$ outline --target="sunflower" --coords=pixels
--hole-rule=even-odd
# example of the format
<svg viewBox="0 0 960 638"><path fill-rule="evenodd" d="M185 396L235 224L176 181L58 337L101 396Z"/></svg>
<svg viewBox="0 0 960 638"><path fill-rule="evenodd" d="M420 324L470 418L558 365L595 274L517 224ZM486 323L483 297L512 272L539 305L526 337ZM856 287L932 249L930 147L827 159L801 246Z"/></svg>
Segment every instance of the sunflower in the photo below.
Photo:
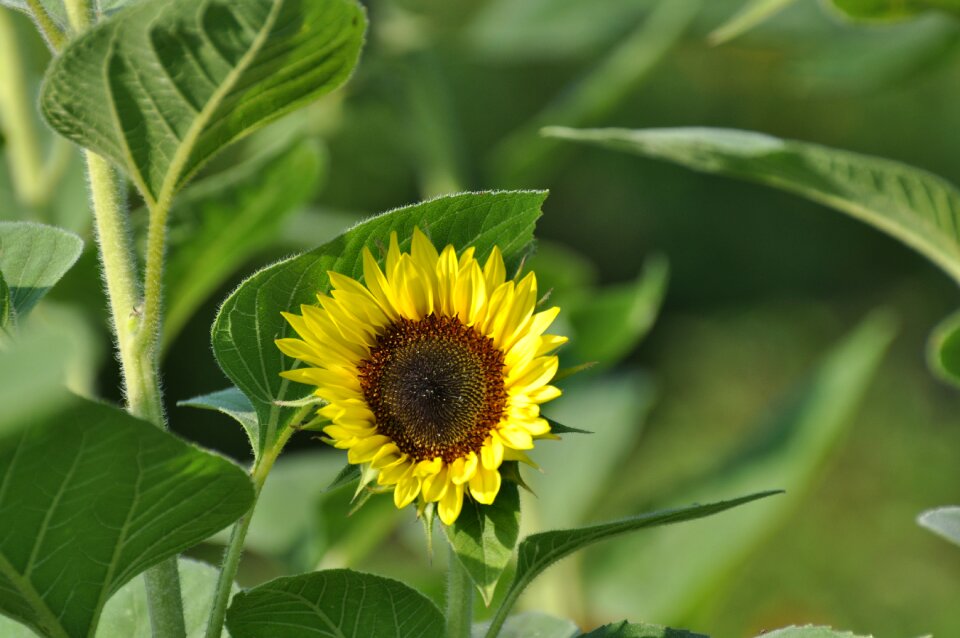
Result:
<svg viewBox="0 0 960 638"><path fill-rule="evenodd" d="M330 271L331 294L318 294L319 305L302 305L300 314L282 313L299 337L276 340L280 351L303 362L305 366L281 373L287 379L315 386L314 394L326 402L317 412L330 423L323 430L331 444L346 451L349 463L363 466L366 478L393 492L395 505L400 509L417 500L420 507L433 502L443 523L452 524L460 514L465 493L481 504L493 504L501 485L500 467L505 460L530 461L524 452L533 448L535 439L551 436L549 423L540 416L540 404L560 396L560 390L549 384L559 367L555 351L567 338L544 333L560 311L556 307L537 312L537 282L532 271L518 281L508 280L501 252L495 246L482 267L471 246L458 255L451 244L440 253L419 229L414 229L410 253L400 251L396 233L391 234L383 272L368 248L363 250L364 284L334 271Z"/></svg>

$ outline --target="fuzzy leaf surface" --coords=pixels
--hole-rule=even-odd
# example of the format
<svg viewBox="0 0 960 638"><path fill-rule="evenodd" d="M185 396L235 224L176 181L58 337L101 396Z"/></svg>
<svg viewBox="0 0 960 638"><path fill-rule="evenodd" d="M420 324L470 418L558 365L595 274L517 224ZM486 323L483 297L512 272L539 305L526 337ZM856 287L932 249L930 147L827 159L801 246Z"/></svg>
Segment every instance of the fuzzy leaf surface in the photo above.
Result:
<svg viewBox="0 0 960 638"><path fill-rule="evenodd" d="M15 317L25 316L56 282L73 266L83 249L83 241L74 234L56 227L30 222L0 222L0 268L9 294L10 312Z"/></svg>
<svg viewBox="0 0 960 638"><path fill-rule="evenodd" d="M461 513L453 525L445 527L447 536L457 558L470 576L488 606L492 600L497 583L510 560L519 535L520 513L519 491L516 483L505 481L492 505L482 505L471 499L465 499Z"/></svg>
<svg viewBox="0 0 960 638"><path fill-rule="evenodd" d="M316 304L316 293L329 291L328 271L333 270L362 281L362 247L368 247L376 256L387 242L391 231L397 231L401 250L409 250L413 228L419 225L439 248L451 243L459 249L475 246L478 259L485 260L495 244L500 247L511 274L532 241L533 229L546 195L543 191L504 191L451 195L381 214L358 225L332 241L314 250L267 267L246 280L224 302L213 325L212 338L214 353L223 371L250 400L256 410L260 425L260 450L271 444L295 409L276 405L275 400L287 401L307 396L310 388L281 379L278 373L299 364L280 353L273 340L296 335L281 316L282 311L299 312L300 304Z"/></svg>
<svg viewBox="0 0 960 638"><path fill-rule="evenodd" d="M642 623L638 624L621 621L623 622L605 625L587 633L579 634L578 638L709 638L705 635L684 630L673 629L657 625Z"/></svg>
<svg viewBox="0 0 960 638"><path fill-rule="evenodd" d="M444 635L444 618L435 605L419 592L395 580L344 569L338 569L277 579L236 595L227 613L227 626L232 638L371 638L433 638Z"/></svg>
<svg viewBox="0 0 960 638"><path fill-rule="evenodd" d="M149 203L171 196L208 160L229 143L341 86L357 63L366 25L363 9L352 0L147 0L125 8L70 43L49 67L41 96L41 108L50 125L63 136L108 158L125 169Z"/></svg>
<svg viewBox="0 0 960 638"><path fill-rule="evenodd" d="M0 610L29 626L44 636L80 638L90 635L108 598L140 572L201 541L238 518L252 505L253 488L245 472L228 460L195 447L116 408L77 398L69 407L0 441L0 518L5 521L0 546Z"/></svg>

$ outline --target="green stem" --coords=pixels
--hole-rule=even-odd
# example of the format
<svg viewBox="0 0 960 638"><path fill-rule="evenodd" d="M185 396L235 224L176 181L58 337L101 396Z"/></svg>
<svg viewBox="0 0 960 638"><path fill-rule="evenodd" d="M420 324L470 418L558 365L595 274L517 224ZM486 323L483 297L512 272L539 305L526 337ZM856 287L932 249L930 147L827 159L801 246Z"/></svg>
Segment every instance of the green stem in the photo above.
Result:
<svg viewBox="0 0 960 638"><path fill-rule="evenodd" d="M94 16L92 4L89 0L64 0L64 4L70 26L75 34L80 34L92 27Z"/></svg>
<svg viewBox="0 0 960 638"><path fill-rule="evenodd" d="M511 587L508 591L506 596L498 608L490 622L489 626L484 638L497 638L509 613L516 601L521 590Z"/></svg>
<svg viewBox="0 0 960 638"><path fill-rule="evenodd" d="M234 525L228 545L225 551L218 580L216 594L204 638L221 638L226 612L246 537L260 494L274 463L287 442L296 430L288 425L281 432L275 443L255 461L251 476L254 487L254 500L249 510ZM314 407L309 405L299 409L290 423L299 423Z"/></svg>
<svg viewBox="0 0 960 638"><path fill-rule="evenodd" d="M66 43L66 36L47 11L43 4L38 0L26 0L26 3L31 12L40 31L50 47L54 52L58 52Z"/></svg>
<svg viewBox="0 0 960 638"><path fill-rule="evenodd" d="M469 575L455 554L454 548L450 546L448 562L448 572L446 610L446 638L470 638L471 634L473 606L474 585Z"/></svg>
<svg viewBox="0 0 960 638"><path fill-rule="evenodd" d="M43 181L44 170L37 123L32 110L34 100L28 88L24 72L25 62L21 54L18 38L10 10L0 7L0 120L6 141L12 181L19 202L33 211L43 208L47 199Z"/></svg>

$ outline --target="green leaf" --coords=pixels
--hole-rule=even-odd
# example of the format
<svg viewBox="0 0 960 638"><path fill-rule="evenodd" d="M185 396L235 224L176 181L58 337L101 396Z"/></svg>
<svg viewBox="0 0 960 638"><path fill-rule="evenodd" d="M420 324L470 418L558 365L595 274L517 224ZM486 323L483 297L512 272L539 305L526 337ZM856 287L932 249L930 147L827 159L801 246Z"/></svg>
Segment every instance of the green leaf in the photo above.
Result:
<svg viewBox="0 0 960 638"><path fill-rule="evenodd" d="M927 347L927 358L930 368L943 380L956 385L960 385L960 310L942 320L933 330L928 340Z"/></svg>
<svg viewBox="0 0 960 638"><path fill-rule="evenodd" d="M735 15L711 32L708 37L709 42L714 45L722 44L730 41L751 30L772 17L796 1L797 0L747 0Z"/></svg>
<svg viewBox="0 0 960 638"><path fill-rule="evenodd" d="M8 287L13 315L22 318L70 268L76 261L83 249L83 242L74 234L55 227L29 222L0 222L0 269Z"/></svg>
<svg viewBox="0 0 960 638"><path fill-rule="evenodd" d="M669 270L666 258L655 257L648 259L641 274L633 284L603 287L592 295L587 302L572 308L568 319L573 326L576 335L573 345L580 358L589 361L595 360L607 365L613 365L628 355L651 329L657 316L667 288Z"/></svg>
<svg viewBox="0 0 960 638"><path fill-rule="evenodd" d="M108 601L95 634L97 638L152 638L152 630L149 615L146 587L143 577L139 577L129 582ZM178 562L187 638L203 638L209 614L214 600L219 570L212 565L181 558ZM233 595L240 591L239 586L233 585ZM225 630L221 635L225 638L229 635Z"/></svg>
<svg viewBox="0 0 960 638"><path fill-rule="evenodd" d="M261 427L258 450L271 443L293 413L293 408L279 406L274 402L301 398L309 393L309 388L280 378L279 373L295 364L276 348L273 340L293 335L280 311L298 311L300 304L316 304L316 293L329 290L327 271L334 270L362 280L361 249L366 246L379 255L378 242L384 246L391 231L398 231L401 249L408 248L414 226L420 226L440 248L451 243L460 249L475 245L478 258L485 259L494 245L498 245L509 265L514 268L530 244L535 223L546 195L543 191L505 191L452 195L385 213L360 224L334 240L312 251L270 266L244 281L224 302L213 325L212 338L214 353L223 371L248 397L256 410Z"/></svg>
<svg viewBox="0 0 960 638"><path fill-rule="evenodd" d="M765 491L725 501L721 501L705 505L694 505L682 508L653 512L617 521L578 528L544 532L529 536L522 541L519 548L516 572L501 609L509 610L518 595L541 573L549 566L573 553L597 542L638 530L707 517L744 504L776 494L781 491Z"/></svg>
<svg viewBox="0 0 960 638"><path fill-rule="evenodd" d="M927 529L953 543L960 545L960 506L951 506L926 511L918 517L918 524Z"/></svg>
<svg viewBox="0 0 960 638"><path fill-rule="evenodd" d="M326 492L332 491L344 486L348 485L360 479L362 474L361 470L359 465L354 465L347 463L338 473L330 483L324 490Z"/></svg>
<svg viewBox="0 0 960 638"><path fill-rule="evenodd" d="M227 613L227 626L232 638L314 638L320 636L340 638L435 638L444 634L444 617L432 602L417 591L395 580L348 570L329 570L274 580L236 595Z"/></svg>
<svg viewBox="0 0 960 638"><path fill-rule="evenodd" d="M41 109L52 127L67 138L107 157L125 169L149 203L167 200L214 154L231 142L339 87L346 81L358 59L366 23L362 8L352 0L148 0L128 7L71 42L50 65L41 95Z"/></svg>
<svg viewBox="0 0 960 638"><path fill-rule="evenodd" d="M315 141L301 139L276 152L266 154L193 184L177 197L170 213L169 244L166 278L167 313L164 320L164 342L169 344L203 301L254 254L270 244L279 234L281 225L311 197L319 183L323 156Z"/></svg>
<svg viewBox="0 0 960 638"><path fill-rule="evenodd" d="M691 128L631 130L621 129L571 129L554 127L544 130L545 135L610 147L648 157L667 160L702 172L722 174L770 185L802 196L858 218L888 233L926 256L960 282L960 191L950 183L930 173L897 162L802 142L784 140L755 132L723 129Z"/></svg>
<svg viewBox="0 0 960 638"><path fill-rule="evenodd" d="M508 618L498 634L498 638L573 638L580 635L580 631L575 623L567 619L559 618L535 611L530 611L513 615ZM484 638L490 623L476 623L472 630L472 638Z"/></svg>
<svg viewBox="0 0 960 638"><path fill-rule="evenodd" d="M574 433L579 434L594 434L594 432L565 425L548 418L546 420L550 423L551 433L559 435L562 434Z"/></svg>
<svg viewBox="0 0 960 638"><path fill-rule="evenodd" d="M839 631L826 627L821 627L808 625L806 626L793 626L763 633L761 638L873 638L870 636L858 636L846 631Z"/></svg>
<svg viewBox="0 0 960 638"><path fill-rule="evenodd" d="M857 20L878 21L887 22L908 19L924 11L931 10L938 10L948 12L960 17L960 0L830 0L830 4L846 17Z"/></svg>
<svg viewBox="0 0 960 638"><path fill-rule="evenodd" d="M0 545L0 611L32 627L42 635L56 637L89 636L107 599L137 574L200 541L237 519L251 506L253 488L244 470L222 457L202 451L153 426L112 407L77 398L66 409L0 441L0 512L5 523Z"/></svg>
<svg viewBox="0 0 960 638"><path fill-rule="evenodd" d="M605 615L631 613L651 618L677 618L689 613L713 591L721 580L798 505L826 459L846 431L879 366L896 330L890 317L882 312L873 313L823 357L820 364L770 410L769 421L761 425L744 445L691 488L661 497L673 502L706 501L723 494L754 489L756 485L775 484L786 487L788 494L761 507L745 508L710 522L709 526L687 526L677 529L654 530L644 538L628 539L596 554L586 575L588 601ZM636 573L660 574L656 580L636 579ZM684 591L684 597L676 597L675 591Z"/></svg>
<svg viewBox="0 0 960 638"><path fill-rule="evenodd" d="M708 638L707 636L685 630L678 630L651 624L635 624L622 621L622 622L605 625L588 633L580 634L579 638Z"/></svg>
<svg viewBox="0 0 960 638"><path fill-rule="evenodd" d="M247 434L254 452L258 449L259 439L259 427L255 410L247 397L237 387L230 387L223 390L177 402L178 406L215 410L227 415L239 422Z"/></svg>
<svg viewBox="0 0 960 638"><path fill-rule="evenodd" d="M446 534L456 556L477 587L486 605L490 605L499 579L510 560L519 535L520 513L519 491L516 483L505 481L492 505L482 505L471 499L465 499L461 513L453 525L445 526Z"/></svg>

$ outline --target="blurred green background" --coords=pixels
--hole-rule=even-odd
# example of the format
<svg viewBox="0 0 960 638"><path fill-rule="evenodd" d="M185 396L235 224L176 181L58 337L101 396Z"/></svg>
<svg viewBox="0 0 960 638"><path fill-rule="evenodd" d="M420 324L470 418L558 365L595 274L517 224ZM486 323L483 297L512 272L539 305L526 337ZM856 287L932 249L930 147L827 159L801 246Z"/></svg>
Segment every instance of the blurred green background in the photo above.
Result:
<svg viewBox="0 0 960 638"><path fill-rule="evenodd" d="M345 90L237 145L204 174L173 220L170 256L188 255L171 268L170 296L185 295L200 268L209 280L182 305L183 327L170 343L163 372L171 426L184 436L243 460L247 454L244 433L225 415L176 406L177 401L227 386L209 348L209 328L221 299L243 278L270 261L324 241L364 216L446 192L503 188L549 188L534 266L565 311L565 330L575 338L565 365L599 358L602 364L564 382L565 396L545 413L596 435L537 446L542 472L524 472L538 496L524 501L527 531L770 488L785 488L789 494L711 519L606 544L553 568L523 601L525 607L574 616L584 627L628 617L737 638L792 623L816 622L881 636L960 635L960 552L916 526L914 517L924 509L960 501L960 396L929 373L923 354L928 331L960 301L948 277L897 242L836 212L780 192L617 153L539 138L539 126L719 126L754 130L904 161L960 183L960 24L938 13L886 25L848 23L818 1L798 0L752 31L716 47L707 36L741 8L741 0L371 0L369 40L358 71ZM419 524L378 499L345 521L347 494L319 495L344 459L307 435L298 435L272 478L241 574L245 584L297 569L346 564L412 581L439 598L444 552L437 552L431 573ZM90 249L39 312L95 343L80 383L102 396L119 400L117 368L109 348L95 255ZM0 217L42 219L91 235L83 179L75 152L64 152L64 179L46 203L31 207L16 199L7 170L0 171ZM284 173L294 184L256 183L249 168L307 143L313 159ZM29 54L27 81L37 87L50 57L27 19L16 15L16 35ZM880 306L896 317L897 337L874 373L890 317L862 318ZM225 243L221 253L196 257L195 237ZM195 553L215 558L216 541ZM235 183L253 184L249 194L236 192ZM252 218L246 236L233 226ZM131 201L135 225L144 216Z"/></svg>

